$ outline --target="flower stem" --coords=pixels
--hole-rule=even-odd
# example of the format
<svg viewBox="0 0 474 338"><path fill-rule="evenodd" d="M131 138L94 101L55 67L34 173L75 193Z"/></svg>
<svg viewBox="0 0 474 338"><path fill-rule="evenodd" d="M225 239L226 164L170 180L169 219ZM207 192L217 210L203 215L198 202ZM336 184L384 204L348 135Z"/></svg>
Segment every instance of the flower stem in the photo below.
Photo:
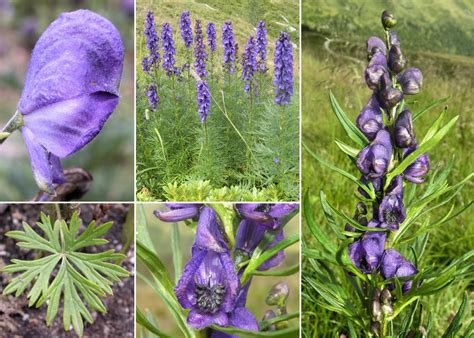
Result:
<svg viewBox="0 0 474 338"><path fill-rule="evenodd" d="M22 114L17 110L10 120L7 123L0 133L0 144L1 144L16 130L22 127L23 125L23 121Z"/></svg>

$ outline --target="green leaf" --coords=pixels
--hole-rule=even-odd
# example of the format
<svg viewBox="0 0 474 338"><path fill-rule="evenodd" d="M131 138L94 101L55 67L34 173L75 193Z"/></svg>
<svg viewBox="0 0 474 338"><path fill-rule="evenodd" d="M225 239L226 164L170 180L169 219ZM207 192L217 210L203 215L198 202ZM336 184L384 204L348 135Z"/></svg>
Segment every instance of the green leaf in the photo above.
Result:
<svg viewBox="0 0 474 338"><path fill-rule="evenodd" d="M137 213L136 236L136 241L142 243L147 249L152 251L152 252L156 253L154 246L148 231L147 220L145 211L144 204L138 204L137 207Z"/></svg>
<svg viewBox="0 0 474 338"><path fill-rule="evenodd" d="M171 336L158 329L154 324L150 322L140 310L137 306L136 309L136 320L138 324L139 324L146 329L159 337L171 337Z"/></svg>
<svg viewBox="0 0 474 338"><path fill-rule="evenodd" d="M258 337L267 337L290 338L299 337L299 327L297 326L275 331L259 332L252 331L239 329L234 327L221 327L216 325L212 325L211 328L215 330L235 335L242 338L249 337L249 338Z"/></svg>
<svg viewBox="0 0 474 338"><path fill-rule="evenodd" d="M447 97L435 100L431 102L425 107L419 111L413 114L413 123L425 113L431 109L449 100L450 98L450 96Z"/></svg>
<svg viewBox="0 0 474 338"><path fill-rule="evenodd" d="M448 132L452 128L456 122L459 116L456 116L440 129L435 132L432 137L428 139L423 143L414 151L409 155L396 167L389 173L387 175L386 181L384 189L387 189L392 179L396 176L402 174L405 169L416 160L419 156L428 151L436 145Z"/></svg>
<svg viewBox="0 0 474 338"><path fill-rule="evenodd" d="M346 114L342 109L334 96L331 90L329 94L332 108L337 118L349 137L361 147L363 147L369 143L369 142L365 135L360 131L352 121Z"/></svg>
<svg viewBox="0 0 474 338"><path fill-rule="evenodd" d="M177 223L173 223L172 226L172 235L171 242L173 257L173 262L174 270L175 282L177 283L180 277L180 275L182 271L182 254L181 249L180 236L179 227Z"/></svg>
<svg viewBox="0 0 474 338"><path fill-rule="evenodd" d="M357 158L358 154L359 154L360 150L350 146L341 141L337 139L336 138L335 142L340 149L345 153L351 157L353 158Z"/></svg>
<svg viewBox="0 0 474 338"><path fill-rule="evenodd" d="M321 158L312 151L309 148L304 142L302 142L303 146L310 155L320 163L330 169L338 173L347 178L356 184L362 189L373 199L375 199L375 193L373 187L371 188L368 187L364 184L356 177L349 173L327 162Z"/></svg>
<svg viewBox="0 0 474 338"><path fill-rule="evenodd" d="M293 312L293 313L281 315L278 316L265 321L260 322L259 327L261 332L262 331L263 331L272 325L283 321L288 321L292 319L299 319L301 313L297 312Z"/></svg>
<svg viewBox="0 0 474 338"><path fill-rule="evenodd" d="M41 213L41 222L37 223L39 228L45 233L44 239L27 224L23 223L23 231L9 231L6 236L19 240L18 246L49 253L44 257L34 260L23 260L13 259L11 264L4 267L1 271L8 273L22 272L18 276L14 277L3 291L4 295L14 293L17 297L23 293L30 284L33 284L27 296L30 306L40 307L47 302L46 322L50 326L58 314L61 297L63 298L63 324L66 331L72 326L78 335L82 336L84 326L83 319L92 324L93 318L87 306L101 312L107 312L101 298L112 293L111 285L121 279L129 276L128 271L113 263L118 259L124 259L124 255L116 253L112 250L93 254L80 252L75 250L93 245L98 245L108 243L105 239L99 238L110 229L113 223L106 223L96 227L94 221L90 223L84 232L79 235L80 220L75 212L68 225L64 220L57 220L53 226L49 217ZM53 274L58 267L57 275Z"/></svg>
<svg viewBox="0 0 474 338"><path fill-rule="evenodd" d="M309 189L305 194L303 201L303 210L306 223L313 236L323 247L327 251L332 255L336 252L336 248L335 244L331 242L317 224L315 223L313 215L313 211L310 204Z"/></svg>
<svg viewBox="0 0 474 338"><path fill-rule="evenodd" d="M467 293L465 293L461 304L455 316L451 322L449 326L445 332L442 337L445 338L451 338L456 337L456 335L460 330L462 326L462 321L465 312L469 311L470 308L469 303L469 298Z"/></svg>

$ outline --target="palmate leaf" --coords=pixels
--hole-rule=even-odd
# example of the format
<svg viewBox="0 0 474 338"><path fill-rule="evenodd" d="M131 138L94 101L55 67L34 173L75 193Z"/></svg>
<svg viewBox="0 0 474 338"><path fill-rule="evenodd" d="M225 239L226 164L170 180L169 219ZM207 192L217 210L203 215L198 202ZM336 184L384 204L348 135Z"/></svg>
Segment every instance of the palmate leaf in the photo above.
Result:
<svg viewBox="0 0 474 338"><path fill-rule="evenodd" d="M65 330L69 330L71 325L80 337L83 333L83 319L92 324L93 319L88 307L105 314L106 310L101 298L112 294L111 286L122 278L130 276L126 270L112 262L125 258L125 256L110 250L94 254L77 251L88 246L107 244L107 240L100 238L112 227L112 222L106 223L96 227L95 220L89 224L84 232L79 235L79 227L81 222L76 212L68 224L63 220L58 220L52 225L49 216L41 213L41 222L36 223L43 232L44 237L33 230L27 223L23 223L23 231L10 231L5 235L19 241L17 246L40 251L48 255L34 260L23 260L13 259L11 264L3 268L1 272L12 273L21 272L18 276L14 277L3 291L3 295L14 294L19 297L31 283L33 285L27 295L30 307L34 305L38 308L47 302L46 324L50 326L58 314L61 297L63 301L63 322Z"/></svg>

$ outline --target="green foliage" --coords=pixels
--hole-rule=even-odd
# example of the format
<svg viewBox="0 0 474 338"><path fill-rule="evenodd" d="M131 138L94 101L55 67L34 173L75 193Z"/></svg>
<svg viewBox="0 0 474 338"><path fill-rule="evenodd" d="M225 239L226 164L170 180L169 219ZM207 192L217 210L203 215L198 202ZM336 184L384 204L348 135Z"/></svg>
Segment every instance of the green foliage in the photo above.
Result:
<svg viewBox="0 0 474 338"><path fill-rule="evenodd" d="M211 201L237 201L241 200L290 201L297 200L299 192L299 133L298 82L295 80L295 93L291 104L285 108L273 104L274 90L272 83L272 69L264 74L255 74L255 85L250 93L244 92L244 83L241 79L240 54L243 50L247 39L255 28L247 22L233 20L237 41L240 47L234 74L230 75L224 72L221 65L222 53L220 27L227 17L214 18L215 12L204 10L200 20L213 20L217 28L217 51L213 55L208 49L209 57L207 62L208 82L212 98L210 112L205 123L200 123L196 98L196 80L191 71L183 70L180 76L167 77L161 69L146 75L141 68L137 69L137 194L138 200ZM179 10L175 8L170 22L174 28L177 66L194 62L192 50L186 50L177 31ZM156 111L151 111L146 94L149 83L157 83L160 102ZM266 21L269 28L269 41L268 60L272 54L271 49L279 31L290 29L275 22ZM141 26L137 24L137 38L138 42L137 65L147 52ZM292 41L296 44L299 38L297 32L290 32ZM194 22L194 6L190 4L191 18ZM163 19L156 18L158 28ZM293 58L297 62L297 48ZM201 6L195 11L202 12ZM244 26L244 32L238 36ZM159 9L161 13L167 9Z"/></svg>
<svg viewBox="0 0 474 338"><path fill-rule="evenodd" d="M63 306L63 318L64 330L70 330L71 325L80 337L83 333L83 319L90 323L94 322L92 316L86 305L95 310L105 314L106 310L101 298L112 294L111 286L122 278L129 276L128 272L112 261L122 260L125 256L110 250L93 254L79 251L87 247L106 244L107 240L100 238L112 227L112 222L106 223L96 227L94 220L87 227L85 231L79 234L79 229L81 222L75 212L68 225L64 220L58 220L52 225L49 217L41 213L41 222L36 223L45 235L40 235L27 224L23 222L23 231L10 231L5 235L19 241L17 245L22 248L36 250L46 256L33 260L26 260L12 259L13 263L3 268L1 272L21 274L12 279L3 291L4 295L13 294L17 297L24 293L29 285L33 285L27 295L30 307L34 305L38 308L47 303L46 323L50 326L58 314L61 298Z"/></svg>

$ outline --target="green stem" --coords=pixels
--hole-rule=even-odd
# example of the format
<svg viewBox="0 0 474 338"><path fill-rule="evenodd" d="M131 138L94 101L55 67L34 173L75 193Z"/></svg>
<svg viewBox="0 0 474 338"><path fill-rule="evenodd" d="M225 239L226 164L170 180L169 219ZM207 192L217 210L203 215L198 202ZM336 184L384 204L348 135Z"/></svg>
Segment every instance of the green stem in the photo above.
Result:
<svg viewBox="0 0 474 338"><path fill-rule="evenodd" d="M20 128L23 126L23 121L22 114L17 110L10 120L7 123L0 133L0 144L2 144L11 134L11 133Z"/></svg>

